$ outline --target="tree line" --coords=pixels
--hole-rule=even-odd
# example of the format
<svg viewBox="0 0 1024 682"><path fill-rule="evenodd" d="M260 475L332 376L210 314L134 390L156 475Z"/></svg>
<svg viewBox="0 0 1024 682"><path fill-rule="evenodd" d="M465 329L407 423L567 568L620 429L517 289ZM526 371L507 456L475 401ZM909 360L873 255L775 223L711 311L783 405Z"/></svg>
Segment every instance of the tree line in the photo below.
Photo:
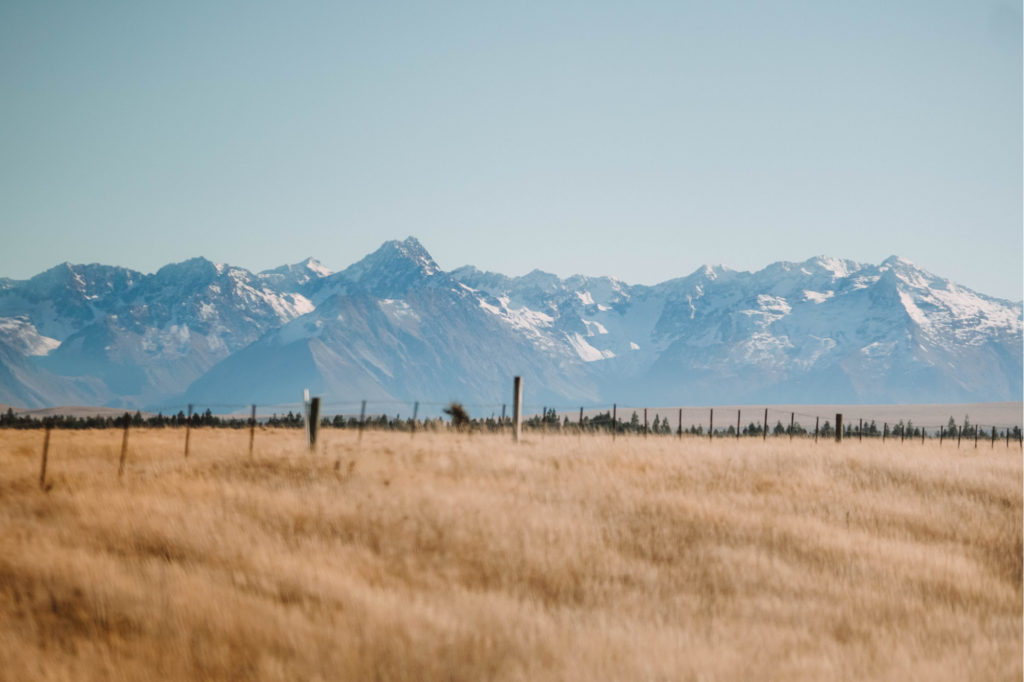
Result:
<svg viewBox="0 0 1024 682"><path fill-rule="evenodd" d="M117 416L83 416L57 415L42 417L17 414L10 408L0 415L0 428L35 429L49 427L61 429L97 429L133 427L158 428L184 427L247 428L253 423L250 417L221 417L213 414L210 409L188 415L183 411L167 415L161 413L145 416L138 411ZM523 420L524 431L603 432L624 434L679 435L703 436L709 434L703 425L692 425L682 430L657 414L646 427L635 409L628 420L614 419L611 411L585 416L581 420L559 415L554 408L543 408L542 413ZM497 432L513 426L511 418L493 417L473 418L464 412L452 414L450 406L445 411L452 419L434 418L411 419L382 414L365 416L343 415L325 416L320 421L321 427L343 429L366 429L404 431L420 430L437 431L454 425L463 431ZM862 425L844 424L844 437L896 437L907 438L938 437L936 430L927 431L909 420L879 427L875 419ZM945 437L954 438L959 434L962 438L989 437L990 431L971 423L966 416L960 425L951 416L946 426L942 428ZM257 425L276 428L304 428L303 413L290 411L285 414L257 417ZM784 425L780 419L768 432L775 436L808 436L814 432L797 423ZM763 425L760 421L741 426L739 436L764 436ZM736 425L714 428L714 435L736 437ZM834 437L835 429L826 419L817 433L824 438ZM1010 432L1012 438L1021 440L1021 428L1015 425ZM1006 432L990 427L997 437L1006 437Z"/></svg>

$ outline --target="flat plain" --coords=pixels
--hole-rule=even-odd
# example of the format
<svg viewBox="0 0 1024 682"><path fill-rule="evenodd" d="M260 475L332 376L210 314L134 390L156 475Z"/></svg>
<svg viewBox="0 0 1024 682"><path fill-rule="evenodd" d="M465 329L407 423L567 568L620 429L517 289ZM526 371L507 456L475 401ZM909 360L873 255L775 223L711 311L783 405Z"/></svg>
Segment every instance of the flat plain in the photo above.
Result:
<svg viewBox="0 0 1024 682"><path fill-rule="evenodd" d="M132 430L124 476L117 477L121 432L113 430L52 432L45 491L39 485L42 431L0 431L0 678L15 680L259 679L264 680L1020 680L1022 673L1022 459L1018 444L835 442L770 437L721 440L528 434L517 447L507 436L446 433L366 433L326 430L316 453L306 451L299 431L258 429L251 459L246 431L193 429L189 459L185 460L182 430Z"/></svg>

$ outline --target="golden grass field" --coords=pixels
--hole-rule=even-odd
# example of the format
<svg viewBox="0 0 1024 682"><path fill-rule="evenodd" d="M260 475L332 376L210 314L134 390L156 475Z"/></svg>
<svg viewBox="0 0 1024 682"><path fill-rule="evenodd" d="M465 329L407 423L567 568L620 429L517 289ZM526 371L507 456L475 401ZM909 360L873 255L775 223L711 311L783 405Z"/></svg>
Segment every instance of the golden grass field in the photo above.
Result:
<svg viewBox="0 0 1024 682"><path fill-rule="evenodd" d="M0 431L0 679L11 680L941 680L1021 680L1022 668L1022 460L1020 447L906 443L727 440L530 435L518 446L499 436L378 433L326 432L316 455L304 451L301 432L258 430L252 461L245 431L195 429L191 457L183 460L181 430L132 431L124 479L117 478L120 431L52 432L47 493L38 488L42 431Z"/></svg>

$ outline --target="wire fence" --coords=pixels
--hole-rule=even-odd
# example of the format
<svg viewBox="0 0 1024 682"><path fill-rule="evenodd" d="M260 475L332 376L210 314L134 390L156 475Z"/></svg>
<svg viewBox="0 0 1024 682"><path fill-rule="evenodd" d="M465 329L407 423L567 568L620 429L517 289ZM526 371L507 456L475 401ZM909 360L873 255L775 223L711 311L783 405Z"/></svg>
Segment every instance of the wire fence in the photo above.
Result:
<svg viewBox="0 0 1024 682"><path fill-rule="evenodd" d="M824 410L815 412L779 407L653 407L628 404L551 405L526 403L522 408L522 429L529 431L606 433L610 435L677 436L703 436L712 438L787 437L834 438L840 430L842 438L956 439L1001 439L1021 443L1021 423L972 423L968 417L939 420L924 421L895 416L898 406L885 407L887 414L870 414L869 409L849 405L845 414ZM9 411L0 415L0 428L53 428L194 427L244 428L251 426L291 428L306 428L309 404L302 401L275 403L210 403L167 406L157 413L128 412L86 415L52 414L43 416ZM320 400L316 427L341 429L436 430L452 427L449 401L350 400ZM514 428L509 403L459 403L470 420L463 426L471 430L500 431Z"/></svg>
<svg viewBox="0 0 1024 682"><path fill-rule="evenodd" d="M303 428L307 446L314 449L320 429L357 430L359 440L367 429L410 432L456 430L460 431L512 432L518 442L521 429L550 433L590 434L615 439L620 436L647 437L705 438L721 441L777 438L826 440L873 439L916 442L956 440L958 448L965 438L976 447L985 439L993 449L998 441L1024 448L1021 424L971 424L966 416L960 424L951 415L945 424L914 424L910 417L893 422L864 415L856 407L844 422L844 413L815 413L775 407L755 408L690 407L656 408L614 404L608 406L582 405L571 411L564 406L528 405L515 411L521 422L514 424L505 404L399 401L390 400L328 401L315 397L304 402L265 404L229 404L185 405L183 409L146 414L134 413L76 416L61 414L38 416L15 413L12 408L0 416L0 429L44 429L45 433L42 447L39 486L45 491L51 490L46 477L52 429L119 428L123 430L117 476L123 477L127 462L129 435L132 428L178 428L184 431L184 458L189 458L193 430L204 428L248 429L248 457L253 458L257 428ZM489 416L468 417L469 411Z"/></svg>

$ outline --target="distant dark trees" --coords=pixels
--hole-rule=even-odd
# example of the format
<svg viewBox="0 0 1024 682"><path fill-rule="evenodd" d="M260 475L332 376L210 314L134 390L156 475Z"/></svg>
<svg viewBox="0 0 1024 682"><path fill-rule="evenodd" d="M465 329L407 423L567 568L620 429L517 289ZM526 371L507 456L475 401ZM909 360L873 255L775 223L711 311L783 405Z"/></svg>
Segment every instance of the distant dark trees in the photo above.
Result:
<svg viewBox="0 0 1024 682"><path fill-rule="evenodd" d="M48 426L63 429L90 429L123 428L126 420L131 427L163 428L184 426L240 429L249 427L248 416L219 417L209 409L192 414L190 418L182 411L169 415L158 414L145 416L140 412L126 412L117 416L98 416L78 417L58 415L41 418L16 413L10 409L0 414L0 428L36 429ZM628 421L620 419L613 423L611 412L599 412L583 417L582 421L559 416L554 408L543 408L541 414L525 419L523 425L525 430L577 433L598 432L626 434L644 434L644 425L638 412L633 411ZM415 420L416 430L439 430L450 426L466 431L493 432L511 426L511 419L495 417L471 418L461 404L453 403L443 410L449 419L427 418ZM922 438L922 429L909 420L879 428L875 420L863 424L863 434L859 433L860 423L844 424L844 437L877 437L904 438ZM959 426L952 417L943 428L948 437L955 437L958 431L963 438L991 438L993 429L997 438L1021 439L1021 427L1002 428L974 426L966 416ZM414 427L413 420L394 415L365 415L362 426L370 429L409 431ZM290 412L257 418L260 425L277 428L302 428L304 423L302 412ZM321 418L322 427L341 429L360 428L359 416L337 414ZM652 435L681 435L678 428L673 428L669 419L656 414L647 431ZM740 436L764 437L761 422L751 422L740 429ZM778 420L770 430L772 437L790 436L790 426ZM818 436L829 438L834 436L835 430L829 420L823 420ZM683 435L703 436L707 434L703 425L692 425L682 430ZM736 436L736 425L714 429L717 436ZM792 426L792 436L806 436L814 433L797 423ZM929 427L924 435L928 437L938 437L938 427Z"/></svg>

